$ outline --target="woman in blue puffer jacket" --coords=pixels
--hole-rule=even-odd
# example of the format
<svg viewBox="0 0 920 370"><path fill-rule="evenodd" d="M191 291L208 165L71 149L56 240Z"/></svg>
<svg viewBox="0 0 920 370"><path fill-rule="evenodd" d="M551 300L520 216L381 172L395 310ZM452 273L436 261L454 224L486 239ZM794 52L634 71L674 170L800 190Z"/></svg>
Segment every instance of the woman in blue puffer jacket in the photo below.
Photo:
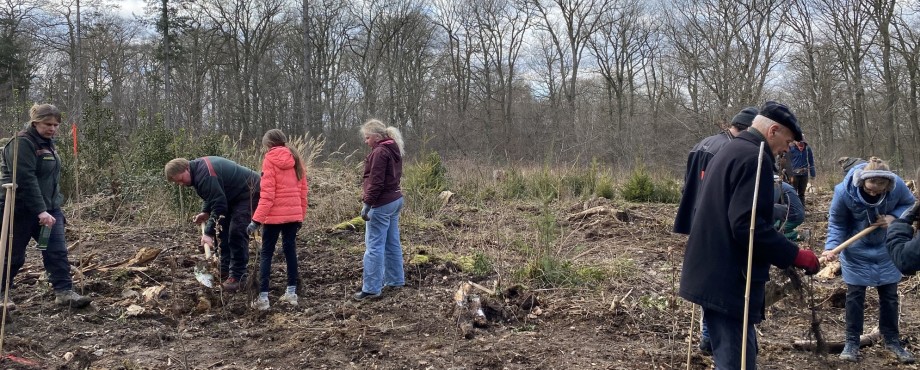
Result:
<svg viewBox="0 0 920 370"><path fill-rule="evenodd" d="M902 276L891 260L885 245L886 226L914 204L915 199L901 178L890 171L887 164L879 158L871 157L868 163L854 167L835 188L829 213L827 238L824 255L830 262L838 257L830 251L867 227L876 224L882 226L862 238L840 253L843 280L847 284L846 307L846 342L839 358L854 362L858 360L859 338L863 331L864 308L866 287L876 287L879 297L879 327L887 348L893 352L901 362L910 363L914 361L913 356L900 345L898 329L898 302L897 285Z"/></svg>

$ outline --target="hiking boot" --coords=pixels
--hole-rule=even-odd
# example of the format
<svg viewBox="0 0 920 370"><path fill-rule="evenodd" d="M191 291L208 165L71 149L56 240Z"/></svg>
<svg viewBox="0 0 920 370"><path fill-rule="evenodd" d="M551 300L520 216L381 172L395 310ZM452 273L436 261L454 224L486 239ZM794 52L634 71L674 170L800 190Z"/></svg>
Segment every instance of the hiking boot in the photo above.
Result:
<svg viewBox="0 0 920 370"><path fill-rule="evenodd" d="M712 345L711 340L707 337L702 337L699 344L699 349L704 356L711 356L712 354Z"/></svg>
<svg viewBox="0 0 920 370"><path fill-rule="evenodd" d="M241 287L241 280L233 277L228 277L221 285L222 289L226 292L231 293L236 293Z"/></svg>
<svg viewBox="0 0 920 370"><path fill-rule="evenodd" d="M382 295L378 294L380 293L376 294L369 293L362 291L356 293L351 297L355 300L359 301L366 300L370 300L378 298Z"/></svg>
<svg viewBox="0 0 920 370"><path fill-rule="evenodd" d="M55 303L59 305L65 306L69 306L75 308L82 308L88 305L92 302L92 299L86 296L83 296L77 293L72 290L64 290L62 291L55 292Z"/></svg>
<svg viewBox="0 0 920 370"><path fill-rule="evenodd" d="M270 306L270 305L269 301L267 297L259 297L259 298L254 301L253 300L252 306L253 308L261 311L268 310Z"/></svg>
<svg viewBox="0 0 920 370"><path fill-rule="evenodd" d="M842 360L853 362L857 362L858 360L859 345L856 343L847 342L844 348L838 357Z"/></svg>
<svg viewBox="0 0 920 370"><path fill-rule="evenodd" d="M297 306L298 304L298 297L296 293L291 293L287 292L279 298L279 302L281 302L289 304L293 306Z"/></svg>
<svg viewBox="0 0 920 370"><path fill-rule="evenodd" d="M895 341L886 343L885 347L893 353L897 358L900 363L907 364L911 364L915 362L915 359L913 355L902 347L899 341Z"/></svg>

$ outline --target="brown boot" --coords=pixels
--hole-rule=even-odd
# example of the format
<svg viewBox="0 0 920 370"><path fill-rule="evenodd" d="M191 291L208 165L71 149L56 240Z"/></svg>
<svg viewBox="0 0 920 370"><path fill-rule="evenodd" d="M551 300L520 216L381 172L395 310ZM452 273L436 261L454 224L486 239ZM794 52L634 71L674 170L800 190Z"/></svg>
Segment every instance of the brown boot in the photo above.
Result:
<svg viewBox="0 0 920 370"><path fill-rule="evenodd" d="M221 285L224 291L230 293L234 293L238 292L241 286L241 283L239 279L233 277L229 277Z"/></svg>

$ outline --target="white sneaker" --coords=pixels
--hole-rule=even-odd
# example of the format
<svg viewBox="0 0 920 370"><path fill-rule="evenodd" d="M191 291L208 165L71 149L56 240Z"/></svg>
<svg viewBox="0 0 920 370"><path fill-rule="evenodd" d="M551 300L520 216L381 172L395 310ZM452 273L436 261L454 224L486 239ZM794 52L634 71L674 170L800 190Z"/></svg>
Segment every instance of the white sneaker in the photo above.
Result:
<svg viewBox="0 0 920 370"><path fill-rule="evenodd" d="M286 293L280 297L279 301L282 302L287 303L293 306L297 306L298 304L298 297L296 293Z"/></svg>
<svg viewBox="0 0 920 370"><path fill-rule="evenodd" d="M252 302L252 308L256 309L261 311L268 310L270 306L269 300L266 298L259 298Z"/></svg>

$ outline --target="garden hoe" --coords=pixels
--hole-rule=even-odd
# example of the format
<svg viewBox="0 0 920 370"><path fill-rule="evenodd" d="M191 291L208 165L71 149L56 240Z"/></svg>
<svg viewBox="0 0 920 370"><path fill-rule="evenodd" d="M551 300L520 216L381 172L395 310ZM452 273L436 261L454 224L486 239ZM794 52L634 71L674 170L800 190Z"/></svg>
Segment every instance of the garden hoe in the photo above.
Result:
<svg viewBox="0 0 920 370"><path fill-rule="evenodd" d="M208 288L212 288L214 279L213 275L208 272L208 265L212 258L212 245L208 243L204 243L205 257L203 261L197 262L194 270L194 274L197 281ZM203 222L201 226L202 235L204 235L205 225Z"/></svg>

